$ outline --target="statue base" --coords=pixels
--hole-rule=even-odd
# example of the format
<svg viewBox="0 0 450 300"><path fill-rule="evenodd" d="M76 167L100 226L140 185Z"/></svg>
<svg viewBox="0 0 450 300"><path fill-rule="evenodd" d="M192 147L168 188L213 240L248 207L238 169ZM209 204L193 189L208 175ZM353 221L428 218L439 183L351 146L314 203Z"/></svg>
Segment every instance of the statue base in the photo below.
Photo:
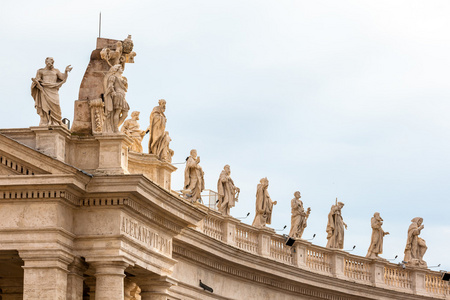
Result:
<svg viewBox="0 0 450 300"><path fill-rule="evenodd" d="M128 156L128 169L131 174L142 174L160 186L170 191L171 189L171 173L178 169L170 163L161 160L154 154L150 154L138 153L133 151L129 151Z"/></svg>

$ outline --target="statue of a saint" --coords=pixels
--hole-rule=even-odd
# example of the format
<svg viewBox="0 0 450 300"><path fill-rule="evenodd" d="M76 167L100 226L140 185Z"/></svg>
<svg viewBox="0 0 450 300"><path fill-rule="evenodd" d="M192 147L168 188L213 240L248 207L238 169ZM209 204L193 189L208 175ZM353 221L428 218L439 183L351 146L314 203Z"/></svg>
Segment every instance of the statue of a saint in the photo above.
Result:
<svg viewBox="0 0 450 300"><path fill-rule="evenodd" d="M105 95L104 93L105 103L105 112L106 116L105 127L105 132L112 132L116 133L119 132L119 126L123 123L127 116L129 110L129 106L125 98L126 93L128 88L128 83L126 77L122 76L123 70L122 66L119 64L115 64L109 71L105 76L104 84Z"/></svg>
<svg viewBox="0 0 450 300"><path fill-rule="evenodd" d="M183 193L186 199L190 200L192 202L201 202L201 193L204 189L204 174L202 169L200 165L199 166L200 161L200 157L197 157L197 151L194 149L190 151L190 156L187 158L185 172L185 179Z"/></svg>
<svg viewBox="0 0 450 300"><path fill-rule="evenodd" d="M237 203L240 190L239 188L235 186L233 181L230 176L231 172L229 165L224 165L224 169L221 173L217 184L218 194L219 195L218 208L221 213L228 216L230 215L230 208L234 207L236 201Z"/></svg>
<svg viewBox="0 0 450 300"><path fill-rule="evenodd" d="M256 200L256 214L252 225L259 228L264 227L268 224L271 225L271 220L273 205L277 205L277 201L272 201L267 190L269 185L269 182L267 178L262 178L259 183L257 187Z"/></svg>
<svg viewBox="0 0 450 300"><path fill-rule="evenodd" d="M341 210L345 204L341 202L337 202L336 198L336 204L332 206L329 214L328 215L328 221L326 229L328 241L326 247L331 248L343 249L344 243L344 226L346 230L348 225L344 223L341 213Z"/></svg>
<svg viewBox="0 0 450 300"><path fill-rule="evenodd" d="M159 105L154 108L150 116L150 124L147 130L149 131L149 153L157 155L158 157L162 159L163 153L168 147L168 143L165 148L165 143L167 143L166 131L165 131L167 119L164 113L166 108L166 102L164 99L160 99L158 102Z"/></svg>
<svg viewBox="0 0 450 300"><path fill-rule="evenodd" d="M39 126L62 125L62 117L58 92L60 87L65 83L68 77L68 73L73 69L70 65L65 68L65 73L61 73L59 70L54 68L54 61L52 57L47 57L45 60L46 67L38 70L35 78L32 77L31 94L35 102L35 107L40 117L40 122Z"/></svg>
<svg viewBox="0 0 450 300"><path fill-rule="evenodd" d="M290 237L297 238L301 238L305 228L307 227L307 220L310 214L311 210L308 206L306 213L304 209L302 201L300 200L301 196L300 192L296 191L294 194L294 198L291 201L291 228L289 234Z"/></svg>
<svg viewBox="0 0 450 300"><path fill-rule="evenodd" d="M423 222L423 218L417 217L411 220L412 224L409 226L408 231L407 241L406 243L404 261L414 266L425 267L427 266L426 262L422 259L427 249L426 243L423 239L419 237L419 235L424 227Z"/></svg>
<svg viewBox="0 0 450 300"><path fill-rule="evenodd" d="M140 129L140 126L138 122L140 113L139 111L133 111L131 114L131 119L127 119L124 123L120 131L124 133L128 136L133 139L133 143L130 147L130 150L136 152L142 153L143 152L143 148L141 144L143 138L145 134L145 131Z"/></svg>
<svg viewBox="0 0 450 300"><path fill-rule="evenodd" d="M377 258L379 254L382 254L383 248L383 240L384 236L389 234L389 232L384 232L382 228L381 227L383 223L383 220L378 212L375 212L372 218L371 217L371 222L372 232L371 241L366 257L369 258Z"/></svg>
<svg viewBox="0 0 450 300"><path fill-rule="evenodd" d="M166 131L162 140L161 145L161 156L160 158L164 161L171 163L172 162L172 158L174 154L174 151L171 149L169 147L170 142L172 141L169 135L169 133L170 132Z"/></svg>

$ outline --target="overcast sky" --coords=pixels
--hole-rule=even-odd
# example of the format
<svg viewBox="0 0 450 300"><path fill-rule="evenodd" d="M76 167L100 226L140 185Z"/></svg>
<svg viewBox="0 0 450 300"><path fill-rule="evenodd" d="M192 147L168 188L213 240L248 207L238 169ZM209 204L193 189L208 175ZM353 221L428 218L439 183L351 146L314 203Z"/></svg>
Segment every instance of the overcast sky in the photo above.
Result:
<svg viewBox="0 0 450 300"><path fill-rule="evenodd" d="M254 218L256 187L262 177L269 177L269 195L279 203L274 208L271 228L280 229L287 225L283 233L288 233L290 225L290 202L296 189L301 192L304 205L312 210L303 238L317 237L312 242L325 247L327 215L336 197L345 204L342 213L348 227L345 238L345 251L356 245L355 254L365 256L371 237L370 219L377 210L384 219L384 230L392 233L385 237L383 258L391 259L397 254L402 260L410 219L423 216L425 227L421 235L427 242L428 250L424 258L434 270L450 270L450 203L450 117L450 1L442 1L318 1L259 0L255 1L23 1L17 0L4 2L0 11L1 49L0 74L1 128L19 128L39 125L39 121L30 92L31 80L49 55L55 58L55 67L62 71L70 63L74 69L60 91L63 116L73 120L73 104L98 35L98 14L102 12L102 37L122 40L132 33L136 53L135 64L127 64L124 74L129 82L127 100L132 110L141 111L141 128L147 128L151 111L161 97L167 100L167 128L173 140L171 147L175 152L173 163L183 162L192 148L197 149L205 175L206 188L216 190L217 179L224 165L229 163L235 184L241 188L241 196L231 215L238 217L251 213L243 222L251 224ZM172 189L182 189L184 165L180 164L172 179ZM147 138L142 145L147 150Z"/></svg>

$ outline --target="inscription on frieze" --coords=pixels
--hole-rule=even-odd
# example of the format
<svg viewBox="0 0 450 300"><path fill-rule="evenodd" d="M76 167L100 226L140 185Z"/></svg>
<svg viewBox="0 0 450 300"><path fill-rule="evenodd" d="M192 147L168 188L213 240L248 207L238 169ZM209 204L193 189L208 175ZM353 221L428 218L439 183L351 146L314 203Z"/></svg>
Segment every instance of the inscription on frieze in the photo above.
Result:
<svg viewBox="0 0 450 300"><path fill-rule="evenodd" d="M157 232L153 229L129 217L123 216L121 222L120 228L122 233L143 244L144 244L151 249L162 253L166 255L171 256L172 250L172 244L171 240L163 236Z"/></svg>

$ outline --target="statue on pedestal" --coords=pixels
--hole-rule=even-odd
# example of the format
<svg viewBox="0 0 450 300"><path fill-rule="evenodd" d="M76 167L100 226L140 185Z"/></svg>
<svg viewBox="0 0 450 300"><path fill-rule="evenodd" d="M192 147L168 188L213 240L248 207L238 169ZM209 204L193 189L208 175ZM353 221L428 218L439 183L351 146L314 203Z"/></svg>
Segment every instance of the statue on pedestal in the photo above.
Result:
<svg viewBox="0 0 450 300"><path fill-rule="evenodd" d="M54 68L54 61L52 57L47 57L45 60L46 67L38 70L35 78L32 77L31 94L35 102L35 107L40 117L40 121L39 126L62 125L62 117L58 92L60 87L65 83L68 77L68 73L73 69L69 64L65 69L65 73L61 73L59 70Z"/></svg>
<svg viewBox="0 0 450 300"><path fill-rule="evenodd" d="M138 122L140 112L138 111L133 111L131 114L131 119L126 120L123 125L120 131L124 133L128 136L133 139L133 143L130 147L131 151L142 153L143 152L143 148L141 144L143 138L145 134L145 131L140 129L140 126Z"/></svg>
<svg viewBox="0 0 450 300"><path fill-rule="evenodd" d="M167 119L164 113L166 108L166 102L163 98L158 101L159 105L154 108L150 116L150 124L148 128L149 136L149 153L157 155L161 159L170 162L173 155L173 150L169 150L169 143L171 140L169 136L167 131L165 131Z"/></svg>
<svg viewBox="0 0 450 300"><path fill-rule="evenodd" d="M266 224L271 224L271 220L273 205L277 205L277 201L272 201L267 190L269 185L269 182L267 178L262 178L259 183L257 187L256 200L256 214L252 226L256 227L261 228L266 226Z"/></svg>
<svg viewBox="0 0 450 300"><path fill-rule="evenodd" d="M419 237L421 231L424 227L423 222L423 218L417 217L411 220L412 224L408 227L408 235L406 244L405 251L404 261L411 265L421 267L427 267L426 262L422 259L427 249L426 243L423 239Z"/></svg>
<svg viewBox="0 0 450 300"><path fill-rule="evenodd" d="M300 200L301 196L300 192L296 191L294 194L294 198L291 201L291 228L289 234L290 237L297 238L301 238L305 228L307 227L307 220L310 214L311 210L308 206L306 213L304 209L302 201Z"/></svg>
<svg viewBox="0 0 450 300"><path fill-rule="evenodd" d="M204 174L202 169L200 165L199 166L200 161L200 157L197 157L197 151L194 149L190 151L190 156L187 158L185 172L185 179L183 191L185 198L189 200L193 203L194 202L201 202L201 193L204 189Z"/></svg>
<svg viewBox="0 0 450 300"><path fill-rule="evenodd" d="M344 226L346 230L348 225L344 223L341 213L341 209L344 207L344 203L338 202L336 198L336 204L332 206L329 214L328 215L328 221L326 229L328 241L326 247L329 248L343 249L344 243Z"/></svg>
<svg viewBox="0 0 450 300"><path fill-rule="evenodd" d="M119 132L119 127L124 121L128 115L129 107L125 97L128 87L128 83L126 77L122 76L123 70L122 66L119 64L115 64L108 72L105 76L104 83L105 112L106 118L104 125L104 132L112 132L116 133Z"/></svg>
<svg viewBox="0 0 450 300"><path fill-rule="evenodd" d="M234 185L234 183L230 176L231 172L229 165L225 165L223 170L220 175L217 185L218 193L219 197L218 202L218 208L220 212L224 215L229 216L230 214L230 208L234 207L238 200L240 189Z"/></svg>
<svg viewBox="0 0 450 300"><path fill-rule="evenodd" d="M377 258L379 254L382 254L383 248L383 242L384 236L389 234L389 232L384 232L382 228L381 227L383 224L383 220L378 212L375 212L372 218L371 217L371 222L372 232L371 241L366 257L369 258Z"/></svg>

